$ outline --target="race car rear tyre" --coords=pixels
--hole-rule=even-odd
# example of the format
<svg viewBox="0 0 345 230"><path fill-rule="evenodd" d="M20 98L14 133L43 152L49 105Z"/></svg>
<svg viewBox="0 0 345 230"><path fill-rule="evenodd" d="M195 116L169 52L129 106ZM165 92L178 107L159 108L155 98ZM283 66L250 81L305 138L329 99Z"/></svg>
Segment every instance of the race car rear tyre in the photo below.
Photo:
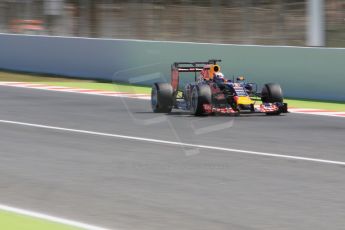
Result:
<svg viewBox="0 0 345 230"><path fill-rule="evenodd" d="M171 112L173 105L173 89L170 83L156 83L152 86L151 97L151 106L154 113L167 113Z"/></svg>
<svg viewBox="0 0 345 230"><path fill-rule="evenodd" d="M211 104L212 96L211 90L209 86L210 85L198 85L194 87L193 88L192 93L190 99L190 106L191 114L198 116L205 115L204 106L202 105L207 104Z"/></svg>
<svg viewBox="0 0 345 230"><path fill-rule="evenodd" d="M262 90L261 97L262 102L265 103L283 102L283 95L282 90L279 84L273 83L267 83L269 84L265 84Z"/></svg>

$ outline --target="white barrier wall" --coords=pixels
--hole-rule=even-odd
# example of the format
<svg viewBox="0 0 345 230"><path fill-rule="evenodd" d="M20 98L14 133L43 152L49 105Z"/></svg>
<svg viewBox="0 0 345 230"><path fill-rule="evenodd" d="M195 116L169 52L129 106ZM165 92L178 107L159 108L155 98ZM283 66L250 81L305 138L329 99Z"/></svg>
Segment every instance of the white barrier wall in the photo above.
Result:
<svg viewBox="0 0 345 230"><path fill-rule="evenodd" d="M150 84L154 81L161 81L165 79L170 80L170 65L176 61L205 61L211 58L222 59L222 72L229 77L240 75L245 75L249 81L255 81L261 85L267 82L276 82L282 85L285 95L291 97L337 100L345 100L345 49L288 47L227 45L219 44L209 44L123 40L75 38L34 36L0 34L0 68L12 70L63 75L86 78L112 80L144 84Z"/></svg>

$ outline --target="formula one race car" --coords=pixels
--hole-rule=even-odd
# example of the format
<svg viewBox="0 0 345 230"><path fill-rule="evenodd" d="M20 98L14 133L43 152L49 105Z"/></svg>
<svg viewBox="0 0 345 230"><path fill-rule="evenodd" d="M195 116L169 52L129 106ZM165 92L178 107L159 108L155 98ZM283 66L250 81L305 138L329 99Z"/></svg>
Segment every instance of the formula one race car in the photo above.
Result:
<svg viewBox="0 0 345 230"><path fill-rule="evenodd" d="M260 93L257 92L257 84L246 82L243 76L230 80L226 79L220 71L220 67L217 63L222 60L210 60L206 62L175 62L171 68L171 83L155 83L152 88L151 97L151 104L153 112L158 113L167 113L171 112L173 108L178 109L186 110L197 116L215 114L215 113L239 115L241 113L264 113L268 115L279 115L287 112L287 104L283 102L283 95L280 85L273 83L265 84ZM194 82L185 84L180 90L180 73L194 73Z"/></svg>

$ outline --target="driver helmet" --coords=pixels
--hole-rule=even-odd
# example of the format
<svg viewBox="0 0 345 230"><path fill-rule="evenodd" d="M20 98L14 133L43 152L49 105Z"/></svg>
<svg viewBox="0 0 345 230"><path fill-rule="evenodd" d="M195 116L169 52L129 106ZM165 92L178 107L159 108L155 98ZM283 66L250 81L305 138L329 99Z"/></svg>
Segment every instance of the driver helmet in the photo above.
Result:
<svg viewBox="0 0 345 230"><path fill-rule="evenodd" d="M225 79L223 73L219 72L215 73L214 74L214 81L217 82L225 82Z"/></svg>

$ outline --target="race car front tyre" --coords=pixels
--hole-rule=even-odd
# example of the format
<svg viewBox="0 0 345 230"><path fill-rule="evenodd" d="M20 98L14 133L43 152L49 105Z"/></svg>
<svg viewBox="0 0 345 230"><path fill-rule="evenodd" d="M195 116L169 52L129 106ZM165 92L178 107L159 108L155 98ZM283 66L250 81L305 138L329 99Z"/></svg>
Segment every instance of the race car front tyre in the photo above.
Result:
<svg viewBox="0 0 345 230"><path fill-rule="evenodd" d="M273 83L267 83L269 84L265 84L262 90L261 97L262 102L264 103L268 103L283 102L283 95L282 90L279 84Z"/></svg>
<svg viewBox="0 0 345 230"><path fill-rule="evenodd" d="M193 88L192 93L190 99L190 106L191 114L195 115L196 116L200 116L205 114L204 107L205 104L211 104L212 96L211 90L209 86L210 85L198 85L194 87Z"/></svg>
<svg viewBox="0 0 345 230"><path fill-rule="evenodd" d="M151 95L151 106L154 113L167 113L171 112L173 105L173 89L170 83L156 83L152 86Z"/></svg>

